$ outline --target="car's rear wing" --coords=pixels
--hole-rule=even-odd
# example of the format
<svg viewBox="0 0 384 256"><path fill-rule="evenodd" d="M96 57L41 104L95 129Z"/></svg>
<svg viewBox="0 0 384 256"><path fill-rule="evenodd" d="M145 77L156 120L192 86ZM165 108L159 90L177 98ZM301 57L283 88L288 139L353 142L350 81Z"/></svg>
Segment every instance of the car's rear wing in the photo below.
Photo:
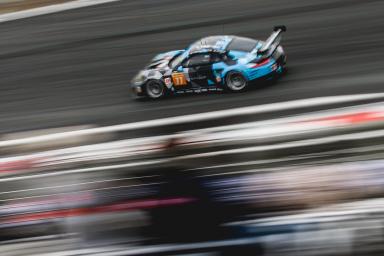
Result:
<svg viewBox="0 0 384 256"><path fill-rule="evenodd" d="M280 43L281 39L281 34L287 30L286 26L282 25L280 26L275 26L272 33L263 45L259 51L259 53L263 55L271 53L275 52L274 51Z"/></svg>

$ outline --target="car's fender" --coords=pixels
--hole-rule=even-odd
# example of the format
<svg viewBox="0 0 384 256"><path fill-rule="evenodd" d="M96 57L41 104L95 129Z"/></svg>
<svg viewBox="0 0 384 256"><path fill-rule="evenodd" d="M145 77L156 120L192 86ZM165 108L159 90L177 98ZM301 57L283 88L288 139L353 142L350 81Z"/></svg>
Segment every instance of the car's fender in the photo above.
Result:
<svg viewBox="0 0 384 256"><path fill-rule="evenodd" d="M220 76L221 82L223 85L225 81L225 78L228 73L233 71L242 73L248 80L248 76L243 72L244 68L244 65L238 63L234 65L228 65L223 62L218 62L220 63L215 63L212 67L216 76Z"/></svg>
<svg viewBox="0 0 384 256"><path fill-rule="evenodd" d="M223 69L222 76L222 80L224 84L224 82L226 77L229 72L238 72L242 74L248 81L249 79L249 78L246 72L244 72L244 67L243 69L242 65L237 65L234 67L230 67L224 70Z"/></svg>

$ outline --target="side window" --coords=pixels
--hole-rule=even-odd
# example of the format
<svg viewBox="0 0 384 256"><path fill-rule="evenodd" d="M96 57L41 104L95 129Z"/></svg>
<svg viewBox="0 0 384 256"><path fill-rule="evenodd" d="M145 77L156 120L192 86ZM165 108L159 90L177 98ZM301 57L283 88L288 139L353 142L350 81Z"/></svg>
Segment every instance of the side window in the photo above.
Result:
<svg viewBox="0 0 384 256"><path fill-rule="evenodd" d="M223 58L224 56L218 53L212 53L211 56L211 63L217 63L223 61Z"/></svg>
<svg viewBox="0 0 384 256"><path fill-rule="evenodd" d="M209 53L206 53L202 54L197 54L192 56L188 59L186 61L183 66L187 67L198 66L210 64L211 60L210 55Z"/></svg>

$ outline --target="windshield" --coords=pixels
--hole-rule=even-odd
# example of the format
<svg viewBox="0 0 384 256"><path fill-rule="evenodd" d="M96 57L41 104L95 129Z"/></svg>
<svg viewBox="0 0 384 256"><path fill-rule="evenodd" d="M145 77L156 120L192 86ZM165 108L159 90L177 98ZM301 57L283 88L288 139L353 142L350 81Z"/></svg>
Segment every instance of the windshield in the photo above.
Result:
<svg viewBox="0 0 384 256"><path fill-rule="evenodd" d="M169 62L169 66L172 70L173 69L179 66L184 59L184 58L183 54L181 54Z"/></svg>
<svg viewBox="0 0 384 256"><path fill-rule="evenodd" d="M220 46L224 43L226 43L223 36L209 36L211 37L206 37L199 40L193 43L190 47L190 51L192 52L197 51L203 48L220 48Z"/></svg>

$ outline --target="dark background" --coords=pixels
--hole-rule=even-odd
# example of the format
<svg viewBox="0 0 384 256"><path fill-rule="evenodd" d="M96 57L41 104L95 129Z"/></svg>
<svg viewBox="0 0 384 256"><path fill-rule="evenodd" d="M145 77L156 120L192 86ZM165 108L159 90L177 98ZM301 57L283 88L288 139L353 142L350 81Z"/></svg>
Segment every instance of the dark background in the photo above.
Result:
<svg viewBox="0 0 384 256"><path fill-rule="evenodd" d="M242 106L254 105L300 98L345 94L383 92L384 1L378 0L270 0L266 1L244 0L183 0L128 0L0 24L0 132L5 132L82 124L104 125L142 120ZM233 34L263 39L267 38L273 26L283 24L289 28L282 41L288 56L289 74L275 85L239 94L207 94L179 97L158 101L134 101L128 93L128 83L138 70L144 66L156 53L183 48L200 37L215 34Z"/></svg>

